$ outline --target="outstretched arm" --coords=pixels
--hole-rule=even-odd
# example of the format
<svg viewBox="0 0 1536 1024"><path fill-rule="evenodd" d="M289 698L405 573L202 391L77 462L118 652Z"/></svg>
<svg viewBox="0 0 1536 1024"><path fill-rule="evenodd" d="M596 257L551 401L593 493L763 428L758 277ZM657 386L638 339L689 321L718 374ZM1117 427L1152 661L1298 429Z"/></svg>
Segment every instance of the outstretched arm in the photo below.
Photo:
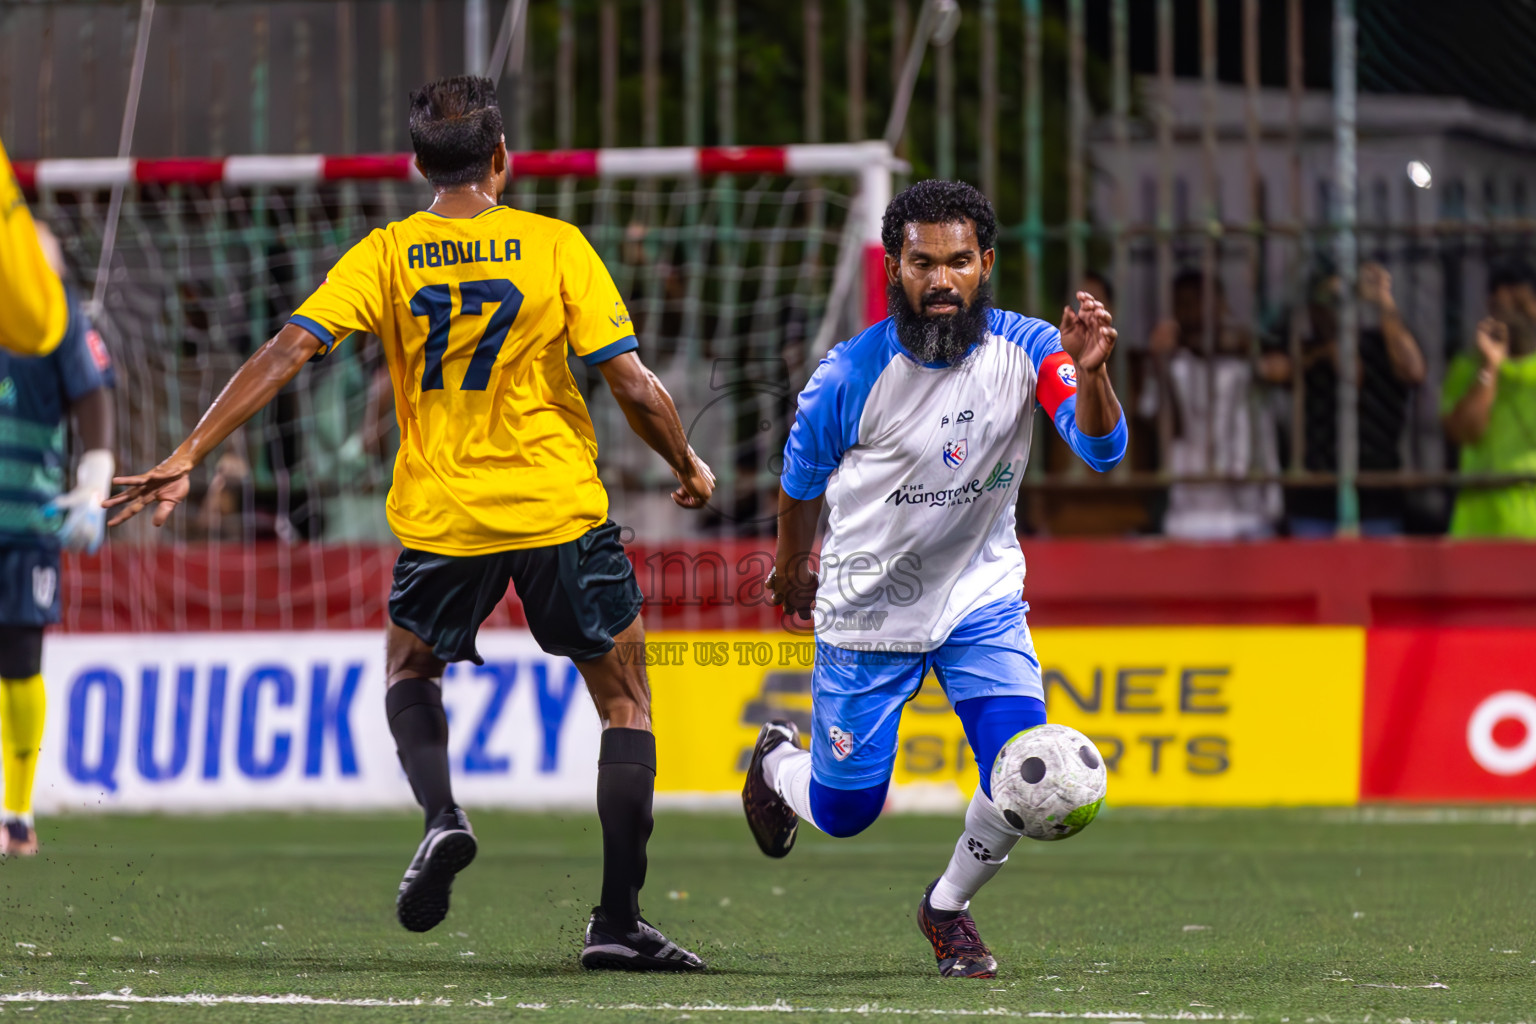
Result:
<svg viewBox="0 0 1536 1024"><path fill-rule="evenodd" d="M624 413L632 430L667 462L681 485L671 496L680 507L701 509L711 496L715 482L712 470L691 450L675 406L663 385L632 350L598 364L615 399Z"/></svg>
<svg viewBox="0 0 1536 1024"><path fill-rule="evenodd" d="M202 460L266 404L324 347L321 340L305 329L290 323L256 352L237 371L189 435L169 458L145 474L116 477L112 482L127 489L105 500L104 506L118 509L107 525L112 526L126 521L151 504L158 505L153 521L158 528L189 492L188 475Z"/></svg>

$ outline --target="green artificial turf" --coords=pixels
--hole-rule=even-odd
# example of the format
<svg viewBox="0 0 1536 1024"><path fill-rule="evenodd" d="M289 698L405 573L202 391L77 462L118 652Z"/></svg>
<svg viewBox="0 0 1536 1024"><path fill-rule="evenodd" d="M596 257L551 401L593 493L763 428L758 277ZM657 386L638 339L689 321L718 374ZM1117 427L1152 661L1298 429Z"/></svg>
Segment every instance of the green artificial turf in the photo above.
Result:
<svg viewBox="0 0 1536 1024"><path fill-rule="evenodd" d="M132 1002L0 1002L3 1020L263 1021L654 1020L896 1019L902 1009L936 1021L983 1012L1111 1021L1176 1017L1374 1024L1404 1020L1513 1023L1536 1020L1536 827L1526 814L1434 816L1343 811L1107 812L1078 838L1052 845L1025 841L972 909L1001 966L995 981L942 981L912 919L917 898L950 856L959 818L890 816L856 839L833 841L803 829L799 847L782 863L762 858L738 816L661 814L653 841L645 911L654 924L710 961L709 974L685 977L584 974L576 963L582 928L599 882L596 819L581 815L475 814L482 854L460 879L449 920L428 935L407 934L392 919L394 889L418 837L413 816L80 817L43 821L44 858L0 863L0 994L285 995L348 1000L424 1000L420 1005L188 1006ZM796 1013L732 1011L779 1004Z"/></svg>

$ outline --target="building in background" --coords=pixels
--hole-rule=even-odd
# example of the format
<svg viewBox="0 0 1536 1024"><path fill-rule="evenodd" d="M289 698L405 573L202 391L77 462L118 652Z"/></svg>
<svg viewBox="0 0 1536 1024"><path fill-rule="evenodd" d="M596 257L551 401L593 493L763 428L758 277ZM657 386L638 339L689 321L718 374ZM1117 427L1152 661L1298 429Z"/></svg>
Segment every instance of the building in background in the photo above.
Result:
<svg viewBox="0 0 1536 1024"><path fill-rule="evenodd" d="M1256 325L1278 345L1288 343L1289 314L1303 306L1306 283L1320 260L1332 257L1335 185L1333 95L1309 90L1294 104L1285 90L1262 89L1251 112L1243 87L1220 84L1213 89L1215 150L1208 155L1203 130L1207 94L1201 82L1178 80L1165 98L1152 78L1137 81L1142 112L1122 152L1106 118L1094 123L1087 146L1093 171L1092 214L1100 239L1125 246L1127 279L1116 282L1121 336L1129 349L1144 345L1153 328L1171 313L1167 279L1183 269L1202 269L1208 244L1233 320ZM1482 309L1488 268L1503 258L1531 253L1532 237L1522 221L1536 209L1536 121L1452 97L1361 94L1358 107L1359 249L1362 259L1379 261L1391 272L1401 314L1421 342L1427 366L1425 383L1415 393L1403 442L1406 468L1432 472L1451 469L1439 424L1439 390L1449 360L1467 346ZM1171 118L1172 143L1165 155L1157 140L1156 119ZM1122 242L1108 230L1122 215L1129 225ZM1159 266L1159 225L1167 225L1165 265ZM1362 327L1374 327L1369 306L1362 306ZM1442 494L1431 498L1446 515Z"/></svg>

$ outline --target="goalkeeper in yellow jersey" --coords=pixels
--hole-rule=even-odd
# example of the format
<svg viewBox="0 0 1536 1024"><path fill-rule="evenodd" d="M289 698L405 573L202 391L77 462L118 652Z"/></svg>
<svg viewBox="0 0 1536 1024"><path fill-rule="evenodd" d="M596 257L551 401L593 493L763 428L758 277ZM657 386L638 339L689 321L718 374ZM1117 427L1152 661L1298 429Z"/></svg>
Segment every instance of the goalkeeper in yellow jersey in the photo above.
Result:
<svg viewBox="0 0 1536 1024"><path fill-rule="evenodd" d="M46 356L60 343L70 319L63 284L45 255L4 148L0 143L0 348L25 356Z"/></svg>
<svg viewBox="0 0 1536 1024"><path fill-rule="evenodd" d="M484 77L455 77L431 83L411 95L410 130L418 167L436 192L430 208L373 232L347 252L281 331L246 362L173 455L147 474L120 478L113 525L154 504L156 526L187 496L189 472L294 377L308 360L327 354L351 332L369 332L381 338L392 380L401 440L387 505L389 523L405 548L397 561L389 604L386 710L402 764L425 815L425 836L398 890L397 915L407 929L425 932L445 918L453 877L476 856L476 840L450 789L447 731L439 684L448 661L480 661L476 632L512 582L522 599L530 630L544 651L574 660L604 721L596 786L604 856L601 901L590 916L581 963L586 967L678 971L705 965L639 917L638 893L644 883L655 771L655 746L643 659L621 656L615 644L635 649L644 641L639 590L595 468L595 430L567 365L568 351L600 369L632 428L666 460L681 484L672 496L681 507L702 508L714 486L712 471L691 451L671 398L639 359L631 320L607 270L578 228L499 205L509 165L493 83Z"/></svg>

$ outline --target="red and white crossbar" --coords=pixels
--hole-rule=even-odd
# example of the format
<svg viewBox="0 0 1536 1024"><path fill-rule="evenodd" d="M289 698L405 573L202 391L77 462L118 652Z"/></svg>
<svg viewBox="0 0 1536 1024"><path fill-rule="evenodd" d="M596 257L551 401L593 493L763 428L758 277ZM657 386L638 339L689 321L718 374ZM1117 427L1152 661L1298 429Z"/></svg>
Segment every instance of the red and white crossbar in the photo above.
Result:
<svg viewBox="0 0 1536 1024"><path fill-rule="evenodd" d="M881 215L891 198L891 173L904 167L882 141L856 143L729 147L676 147L512 152L510 174L515 179L578 177L631 180L740 174L855 176L859 181L865 322L872 323L885 317L885 283L880 229ZM422 181L411 153L346 155L247 155L218 158L146 158L54 159L13 163L20 186L29 192L109 189L115 186L225 185L234 187L310 185L327 182L374 180Z"/></svg>
<svg viewBox="0 0 1536 1024"><path fill-rule="evenodd" d="M297 185L354 180L421 181L411 153L348 155L248 155L219 158L115 159L57 159L15 162L14 169L24 190L63 190L100 189L121 185ZM889 148L879 141L847 144L811 144L780 146L639 148L518 152L511 154L511 173L514 178L587 177L623 179L672 178L722 174L825 175L859 175L873 167L888 172L894 165Z"/></svg>

